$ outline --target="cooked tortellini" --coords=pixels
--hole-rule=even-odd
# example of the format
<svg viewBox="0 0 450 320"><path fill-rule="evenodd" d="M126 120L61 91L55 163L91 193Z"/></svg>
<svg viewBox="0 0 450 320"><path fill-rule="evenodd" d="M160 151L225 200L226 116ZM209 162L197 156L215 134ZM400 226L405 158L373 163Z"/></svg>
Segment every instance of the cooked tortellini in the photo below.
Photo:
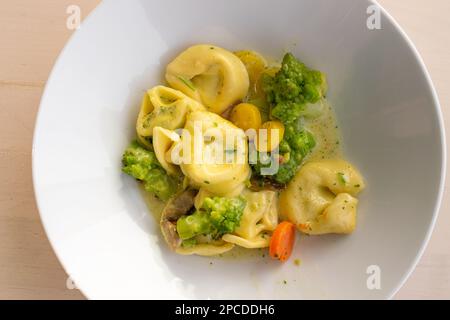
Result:
<svg viewBox="0 0 450 320"><path fill-rule="evenodd" d="M355 229L356 223L356 210L358 201L355 197L364 187L364 182L362 176L352 165L345 161L341 160L324 160L306 163L300 170L282 193L280 197L279 207L281 212L285 217L296 225L300 231L313 235L332 233L341 233L346 234L350 233Z"/></svg>
<svg viewBox="0 0 450 320"><path fill-rule="evenodd" d="M172 145L180 140L180 136L178 134L171 130L166 129L162 127L154 127L153 132L153 148L156 156L159 162L164 169L170 174L175 175L180 173L180 169L175 165L170 162L166 157L167 152L171 149Z"/></svg>
<svg viewBox="0 0 450 320"><path fill-rule="evenodd" d="M178 90L163 86L156 86L146 92L142 102L136 125L137 134L141 141L146 141L145 138L153 136L153 129L158 126L167 129L173 129L182 128L185 123L187 114L191 112L205 110L205 107L197 101L190 98Z"/></svg>
<svg viewBox="0 0 450 320"><path fill-rule="evenodd" d="M220 241L216 243L205 243L197 244L191 247L180 247L175 250L177 254L186 255L192 255L194 254L204 256L212 256L222 254L233 249L234 248L234 244L224 241Z"/></svg>
<svg viewBox="0 0 450 320"><path fill-rule="evenodd" d="M205 111L199 111L188 114L184 134L181 135L181 142L183 145L183 150L192 150L187 154L183 154L184 158L180 165L182 171L190 180L195 187L202 188L216 195L238 196L245 187L245 182L249 177L251 172L247 159L248 145L245 133L228 121L216 114Z"/></svg>
<svg viewBox="0 0 450 320"><path fill-rule="evenodd" d="M206 45L196 45L189 48L176 57L167 67L166 72L166 79L172 87L181 91L192 98L202 103L207 107L209 111L220 114L228 108L246 96L249 88L249 77L246 68L239 58L231 52L216 46Z"/></svg>
<svg viewBox="0 0 450 320"><path fill-rule="evenodd" d="M325 96L327 85L325 75L318 70L311 69L291 53L285 53L280 64L274 65L257 52L250 50L231 52L213 45L199 44L186 49L167 65L165 72L166 85L158 85L147 91L143 97L136 125L137 140L132 141L122 155L122 172L137 180L145 191L155 196L148 198L152 211L164 201L159 220L160 231L169 249L179 254L209 256L220 255L237 247L254 248L268 248L268 256L285 262L293 251L297 229L306 234L315 235L332 233L349 234L356 228L357 194L365 188L361 174L351 164L335 158L341 156L341 141L333 110L327 103ZM272 129L278 129L279 135L270 135Z"/></svg>
<svg viewBox="0 0 450 320"><path fill-rule="evenodd" d="M245 190L241 195L246 199L247 203L239 227L231 234L226 234L221 238L225 241L247 248L261 248L268 247L270 242L270 234L276 227L278 223L277 196L276 192L267 190L256 192Z"/></svg>

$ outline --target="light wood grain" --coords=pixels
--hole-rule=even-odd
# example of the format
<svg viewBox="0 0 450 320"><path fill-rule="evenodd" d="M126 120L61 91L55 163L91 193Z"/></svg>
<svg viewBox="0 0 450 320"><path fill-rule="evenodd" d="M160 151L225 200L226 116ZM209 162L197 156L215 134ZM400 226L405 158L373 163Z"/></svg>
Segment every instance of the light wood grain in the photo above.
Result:
<svg viewBox="0 0 450 320"><path fill-rule="evenodd" d="M447 16L450 11L450 1L446 0L423 1L417 0L380 0L379 3L389 11L410 37L419 51L429 71L435 85L440 101L447 130L446 140L449 141L450 115L450 60L450 21ZM450 299L450 218L449 214L450 206L450 194L447 182L439 216L433 235L426 251L415 271L405 284L396 295L396 299ZM449 170L447 165L447 181Z"/></svg>
<svg viewBox="0 0 450 320"><path fill-rule="evenodd" d="M72 32L66 28L66 7L75 4L81 6L83 18L98 4L99 0L17 0L13 1L0 1L0 225L0 299L83 299L79 291L66 289L67 276L54 255L41 225L34 198L31 175L31 146L35 118L43 88L55 59ZM450 0L435 0L428 2L421 0L379 0L380 4L388 10L406 31L416 45L423 57L432 77L439 95L447 128L450 123L450 76L450 21L446 15L450 10ZM447 187L439 218L429 245L416 270L396 297L400 299L435 298L450 298L450 217L448 213L450 206L450 195Z"/></svg>
<svg viewBox="0 0 450 320"><path fill-rule="evenodd" d="M84 17L100 2L95 0L17 0L13 1L0 1L0 189L0 299L83 299L79 290L69 290L66 286L67 276L58 261L51 248L41 225L33 194L31 171L31 147L35 118L43 88L56 58L72 32L66 28L66 8L72 4L79 5Z"/></svg>

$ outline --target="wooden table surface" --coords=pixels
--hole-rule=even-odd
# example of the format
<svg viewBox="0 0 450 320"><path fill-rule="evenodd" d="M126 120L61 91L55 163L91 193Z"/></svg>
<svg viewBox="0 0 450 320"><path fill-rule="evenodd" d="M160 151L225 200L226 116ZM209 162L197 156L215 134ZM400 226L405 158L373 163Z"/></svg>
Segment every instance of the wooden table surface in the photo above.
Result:
<svg viewBox="0 0 450 320"><path fill-rule="evenodd" d="M54 62L72 32L66 26L68 5L79 5L83 18L101 1L97 0L1 0L0 5L0 231L0 299L84 299L80 292L67 286L67 277L51 248L41 224L33 193L31 171L31 146L36 113L46 80ZM450 128L450 25L447 14L450 10L450 0L379 0L381 4L391 13L412 39L424 59L438 92L447 128ZM405 285L397 294L397 299L438 298L450 299L450 217L448 213L450 208L450 194L446 187L440 214L434 233L425 253L416 269Z"/></svg>

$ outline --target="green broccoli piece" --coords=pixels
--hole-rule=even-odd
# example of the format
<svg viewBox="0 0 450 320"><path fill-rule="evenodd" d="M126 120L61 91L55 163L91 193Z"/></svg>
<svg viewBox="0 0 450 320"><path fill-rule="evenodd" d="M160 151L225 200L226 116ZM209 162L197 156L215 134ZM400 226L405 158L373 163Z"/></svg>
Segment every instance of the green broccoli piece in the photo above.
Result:
<svg viewBox="0 0 450 320"><path fill-rule="evenodd" d="M274 177L274 179L276 182L284 184L289 182L295 174L297 168L301 162L301 159L300 161L294 160L294 159L292 156L288 162L281 165L280 166L278 171Z"/></svg>
<svg viewBox="0 0 450 320"><path fill-rule="evenodd" d="M304 109L305 105L303 104L291 102L282 102L277 104L272 108L271 113L272 116L280 120L285 123L294 121L300 116Z"/></svg>
<svg viewBox="0 0 450 320"><path fill-rule="evenodd" d="M234 198L215 197L213 198L205 198L203 205L203 208L209 213L211 222L213 226L219 234L224 234L233 232L235 228L239 226L242 215L246 205L246 201L242 197Z"/></svg>
<svg viewBox="0 0 450 320"><path fill-rule="evenodd" d="M280 142L279 147L279 153L282 154L286 154L291 152L291 148L288 142L284 139Z"/></svg>
<svg viewBox="0 0 450 320"><path fill-rule="evenodd" d="M315 140L311 132L304 129L299 131L292 130L292 128L288 126L285 137L286 142L287 142L292 150L297 151L304 157L309 154L316 144Z"/></svg>
<svg viewBox="0 0 450 320"><path fill-rule="evenodd" d="M276 182L281 183L286 183L290 181L296 173L297 169L302 162L305 157L310 153L315 146L316 142L312 134L308 131L304 129L299 131L292 130L291 126L287 126L286 134L284 140L289 146L291 150L288 154L288 161L280 164L279 169L274 178Z"/></svg>
<svg viewBox="0 0 450 320"><path fill-rule="evenodd" d="M164 201L168 200L168 199L178 191L179 186L179 182L175 179L168 175L167 174L164 169L160 168L156 168L149 171L149 173L145 179L144 184L144 189L149 192L153 193L160 199Z"/></svg>
<svg viewBox="0 0 450 320"><path fill-rule="evenodd" d="M293 125L287 125L284 138L281 142L279 148L279 152L283 159L288 159L280 164L277 173L271 177L275 182L283 184L287 183L292 179L303 160L311 151L315 146L316 142L312 134L308 131L304 129L296 130ZM258 161L252 168L257 175L261 175L261 168L270 167L270 163L264 164ZM259 154L257 159L259 160Z"/></svg>
<svg viewBox="0 0 450 320"><path fill-rule="evenodd" d="M201 208L190 215L184 216L177 220L177 230L178 234L182 240L190 239L198 235L202 235L209 236L214 239L220 238L224 234L233 232L239 226L242 215L246 205L246 201L243 197L234 198L215 197L211 198L205 198L204 202Z"/></svg>
<svg viewBox="0 0 450 320"><path fill-rule="evenodd" d="M178 181L174 178L168 175L167 174L158 161L154 152L143 148L137 141L133 141L125 151L122 158L122 171L131 176L144 183L145 190L153 193L162 200L167 200L178 191Z"/></svg>
<svg viewBox="0 0 450 320"><path fill-rule="evenodd" d="M312 133L306 130L296 131L290 130L288 129L284 140L289 146L291 150L288 154L289 160L280 164L280 167L274 177L276 182L281 183L288 183L294 176L297 169L302 162L304 158L308 155L315 146L316 142ZM286 154L283 156L286 157Z"/></svg>
<svg viewBox="0 0 450 320"><path fill-rule="evenodd" d="M298 124L300 117L307 116L311 111L309 107L318 102L325 94L327 86L325 76L321 72L309 69L301 62L294 57L291 53L287 53L283 58L282 65L280 69L274 77L267 74L263 75L262 81L262 85L268 101L272 107L271 115L283 122L285 129L284 137L279 146L279 151L282 160L278 172L269 178L278 183L284 184L289 182L292 179L303 160L312 150L316 144L313 135L308 131ZM260 163L258 155L258 162L252 166L253 172L257 175L261 175L261 169L270 165Z"/></svg>
<svg viewBox="0 0 450 320"><path fill-rule="evenodd" d="M198 235L202 234L206 235L212 232L212 226L209 215L204 211L195 211L193 214L181 217L177 221L177 231L180 238L184 240L190 239Z"/></svg>
<svg viewBox="0 0 450 320"><path fill-rule="evenodd" d="M299 118L305 110L306 104L318 102L324 95L326 90L326 83L325 76L319 71L309 69L304 64L294 57L291 53L287 53L283 58L282 65L280 69L274 77L264 73L262 80L262 86L268 101L273 106L271 115L285 123L289 123L293 122Z"/></svg>
<svg viewBox="0 0 450 320"><path fill-rule="evenodd" d="M143 181L148 175L150 170L159 166L155 153L147 150L140 146L137 141L133 141L125 151L123 155L122 162L123 165L122 170L125 173L139 180Z"/></svg>

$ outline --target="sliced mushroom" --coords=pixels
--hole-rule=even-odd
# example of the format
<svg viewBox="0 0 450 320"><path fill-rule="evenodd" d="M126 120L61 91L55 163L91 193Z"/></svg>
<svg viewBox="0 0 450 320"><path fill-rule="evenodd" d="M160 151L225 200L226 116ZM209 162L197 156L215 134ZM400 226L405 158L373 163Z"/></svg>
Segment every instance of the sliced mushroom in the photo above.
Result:
<svg viewBox="0 0 450 320"><path fill-rule="evenodd" d="M160 225L162 233L167 243L172 250L175 250L180 247L182 241L179 237L176 228L176 223L177 219L186 214L193 208L194 204L194 199L197 193L197 190L188 189L177 195L170 200L169 201L164 208L161 215Z"/></svg>
<svg viewBox="0 0 450 320"><path fill-rule="evenodd" d="M162 233L166 242L171 249L175 250L181 246L182 240L179 238L176 227L176 222L168 221L170 220L164 220L166 221L161 221L160 225Z"/></svg>

